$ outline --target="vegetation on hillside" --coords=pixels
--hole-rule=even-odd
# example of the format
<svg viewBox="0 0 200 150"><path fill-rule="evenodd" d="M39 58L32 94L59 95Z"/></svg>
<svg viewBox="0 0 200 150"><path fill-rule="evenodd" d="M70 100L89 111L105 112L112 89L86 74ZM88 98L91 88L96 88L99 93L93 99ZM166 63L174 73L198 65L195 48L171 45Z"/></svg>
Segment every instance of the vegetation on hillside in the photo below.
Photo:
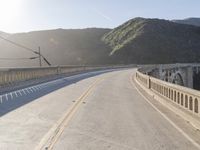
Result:
<svg viewBox="0 0 200 150"><path fill-rule="evenodd" d="M153 19L135 18L116 28L110 32L103 36L103 41L113 49L110 56L121 63L164 63L187 62L200 62L200 28L193 26L180 24L165 20Z"/></svg>
<svg viewBox="0 0 200 150"><path fill-rule="evenodd" d="M69 30L61 29L42 31L38 31L26 33L8 34L1 32L1 36L4 36L10 40L21 44L33 49L37 50L40 45L42 53L53 65L82 65L87 64L91 65L100 64L116 64L123 63L121 64L140 63L163 63L200 62L200 28L192 25L187 25L165 20L155 19L136 18L130 20L113 30L109 29L92 28L86 29L73 29ZM9 43L3 40L0 40L0 45L1 57L32 57L34 54L30 52ZM39 62L38 60L19 60L15 61L0 61L0 66L38 66Z"/></svg>
<svg viewBox="0 0 200 150"><path fill-rule="evenodd" d="M186 18L188 19L178 20L174 20L172 21L178 23L183 24L192 25L196 26L200 26L200 18Z"/></svg>

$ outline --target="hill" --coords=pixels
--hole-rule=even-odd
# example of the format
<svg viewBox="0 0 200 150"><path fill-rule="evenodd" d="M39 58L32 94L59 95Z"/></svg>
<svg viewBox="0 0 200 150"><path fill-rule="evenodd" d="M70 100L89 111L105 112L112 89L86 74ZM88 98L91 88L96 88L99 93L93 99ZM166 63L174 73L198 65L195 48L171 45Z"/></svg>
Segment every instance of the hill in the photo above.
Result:
<svg viewBox="0 0 200 150"><path fill-rule="evenodd" d="M199 26L200 28L200 18L186 18L188 19L178 20L173 20L173 22L184 24L190 25Z"/></svg>
<svg viewBox="0 0 200 150"><path fill-rule="evenodd" d="M110 31L110 29L89 28L87 29L68 29L70 30L61 29L41 31L30 32L26 33L8 34L2 33L3 36L12 41L14 41L37 51L39 45L41 47L41 51L48 59L53 65L67 65L90 64L102 64L109 63L108 55L111 50L101 40L102 36L106 33ZM1 57L15 57L19 58L24 57L29 57L36 56L30 52L9 43L5 41L0 39L0 43ZM0 66L38 66L38 60L24 60L4 61L0 60Z"/></svg>
<svg viewBox="0 0 200 150"><path fill-rule="evenodd" d="M10 34L0 31L0 36L7 37L10 35Z"/></svg>
<svg viewBox="0 0 200 150"><path fill-rule="evenodd" d="M132 63L165 63L200 62L200 27L182 24L171 21L156 19L135 18L126 22L120 26L112 30L110 29L92 28L84 29L62 29L39 31L25 33L9 34L0 31L0 35L10 40L21 44L37 51L40 45L42 54L50 61L52 65L71 65L88 64L92 65L99 64L116 64L123 63L127 64ZM7 60L1 59L5 57L21 58L26 58L35 56L34 53L18 47L9 43L4 40L0 39L0 63L0 67L12 67L29 66L38 66L39 62L38 60Z"/></svg>
<svg viewBox="0 0 200 150"><path fill-rule="evenodd" d="M157 19L152 19L136 18L131 20L116 28L105 35L102 39L104 42L112 48L111 57L121 63L163 63L200 62L200 28L194 26L175 23L170 21Z"/></svg>

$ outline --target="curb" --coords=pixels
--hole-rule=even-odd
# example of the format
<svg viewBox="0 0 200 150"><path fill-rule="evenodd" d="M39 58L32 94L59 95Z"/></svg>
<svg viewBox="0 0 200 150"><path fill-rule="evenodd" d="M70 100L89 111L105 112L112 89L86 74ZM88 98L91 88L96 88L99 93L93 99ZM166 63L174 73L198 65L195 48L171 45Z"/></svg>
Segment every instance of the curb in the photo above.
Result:
<svg viewBox="0 0 200 150"><path fill-rule="evenodd" d="M190 123L192 126L198 130L200 130L200 120L198 120L198 118L193 117L193 116L183 109L184 108L179 107L166 99L163 97L154 92L147 88L138 81L137 80L135 76L135 74L132 79L137 85L141 89L139 89L140 91L143 95L144 96L148 99L151 98L159 102L164 106L170 110L177 115L178 115L183 119Z"/></svg>

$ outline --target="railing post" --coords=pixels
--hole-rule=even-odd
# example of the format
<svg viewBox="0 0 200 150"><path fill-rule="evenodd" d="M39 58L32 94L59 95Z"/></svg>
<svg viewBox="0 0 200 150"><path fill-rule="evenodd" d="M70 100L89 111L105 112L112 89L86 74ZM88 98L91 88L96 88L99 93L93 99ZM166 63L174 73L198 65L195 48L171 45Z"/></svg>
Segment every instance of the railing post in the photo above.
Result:
<svg viewBox="0 0 200 150"><path fill-rule="evenodd" d="M151 89L151 80L149 76L148 79L148 88Z"/></svg>

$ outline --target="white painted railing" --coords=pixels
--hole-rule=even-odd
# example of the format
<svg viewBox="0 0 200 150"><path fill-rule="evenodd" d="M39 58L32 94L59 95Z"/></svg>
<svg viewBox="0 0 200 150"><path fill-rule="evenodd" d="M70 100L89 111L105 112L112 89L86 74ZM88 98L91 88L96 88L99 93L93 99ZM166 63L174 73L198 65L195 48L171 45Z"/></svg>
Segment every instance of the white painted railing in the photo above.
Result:
<svg viewBox="0 0 200 150"><path fill-rule="evenodd" d="M155 93L174 103L179 106L192 113L195 115L200 116L200 91L177 85L163 81L159 79L157 79L148 75L144 74L138 70L137 69L136 75L136 79L145 87L149 89Z"/></svg>

